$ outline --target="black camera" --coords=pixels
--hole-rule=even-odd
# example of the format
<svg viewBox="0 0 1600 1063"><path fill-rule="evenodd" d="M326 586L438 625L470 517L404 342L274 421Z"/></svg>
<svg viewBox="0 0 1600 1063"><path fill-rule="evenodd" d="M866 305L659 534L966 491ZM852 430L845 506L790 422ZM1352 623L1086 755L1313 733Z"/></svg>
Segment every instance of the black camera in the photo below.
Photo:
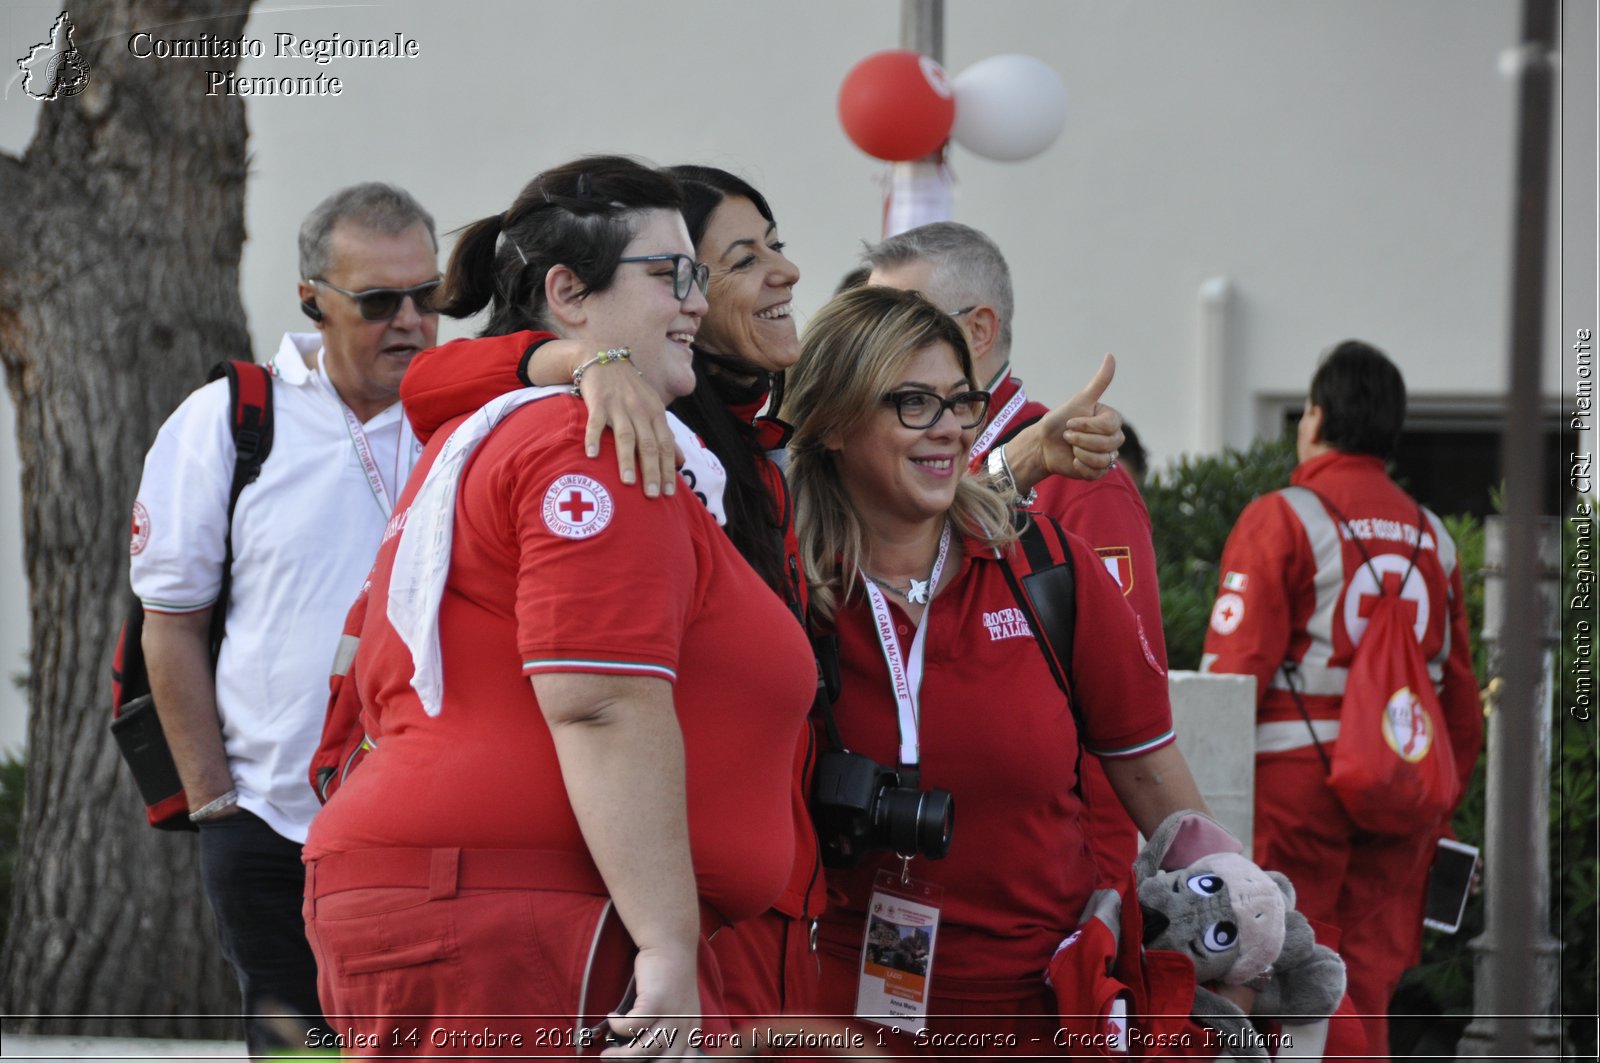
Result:
<svg viewBox="0 0 1600 1063"><path fill-rule="evenodd" d="M940 859L948 852L953 827L954 801L949 791L903 786L900 774L862 755L843 751L827 751L817 757L811 807L822 850L823 863L828 867L845 868L856 866L871 850L889 849L904 855Z"/></svg>

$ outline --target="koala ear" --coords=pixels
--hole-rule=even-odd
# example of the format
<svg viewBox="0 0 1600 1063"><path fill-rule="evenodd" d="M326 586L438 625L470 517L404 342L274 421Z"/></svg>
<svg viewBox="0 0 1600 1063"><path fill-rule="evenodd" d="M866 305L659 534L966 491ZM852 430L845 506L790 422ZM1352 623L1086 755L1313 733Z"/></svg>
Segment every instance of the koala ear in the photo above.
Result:
<svg viewBox="0 0 1600 1063"><path fill-rule="evenodd" d="M1285 875L1276 871L1266 871L1267 875L1278 887L1285 897L1286 908L1291 909L1295 908L1296 894L1291 880Z"/></svg>
<svg viewBox="0 0 1600 1063"><path fill-rule="evenodd" d="M1200 812L1188 811L1171 815L1164 821L1158 835L1171 825L1172 829L1160 861L1160 866L1165 869L1175 869L1189 866L1205 856L1219 853L1242 854L1243 846L1233 835L1214 820Z"/></svg>
<svg viewBox="0 0 1600 1063"><path fill-rule="evenodd" d="M1136 879L1142 880L1151 877L1163 869L1165 855L1187 816L1198 814L1185 811L1178 811L1167 816L1148 839L1135 860Z"/></svg>
<svg viewBox="0 0 1600 1063"><path fill-rule="evenodd" d="M1243 847L1233 835L1209 817L1197 811L1181 810L1169 814L1157 828L1138 855L1135 864L1136 878L1142 880L1164 870L1174 870L1188 866L1203 856L1221 852L1242 853Z"/></svg>

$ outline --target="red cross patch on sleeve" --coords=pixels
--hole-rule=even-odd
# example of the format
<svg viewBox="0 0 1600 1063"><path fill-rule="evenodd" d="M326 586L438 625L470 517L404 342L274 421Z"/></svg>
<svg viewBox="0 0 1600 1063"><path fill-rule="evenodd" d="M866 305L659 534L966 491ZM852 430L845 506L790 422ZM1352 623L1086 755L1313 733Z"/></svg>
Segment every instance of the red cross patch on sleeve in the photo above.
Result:
<svg viewBox="0 0 1600 1063"><path fill-rule="evenodd" d="M1244 599L1236 593L1226 593L1219 596L1214 605L1209 626L1220 635L1229 635L1238 628L1244 616L1245 608Z"/></svg>
<svg viewBox="0 0 1600 1063"><path fill-rule="evenodd" d="M576 474L569 474L556 479L547 490L543 499L542 516L548 528L556 535L571 539L585 539L598 534L610 524L614 510L613 501L605 486L592 478Z"/></svg>
<svg viewBox="0 0 1600 1063"><path fill-rule="evenodd" d="M136 500L133 506L131 522L130 555L138 555L143 551L148 543L150 535L150 520L148 512L141 502Z"/></svg>

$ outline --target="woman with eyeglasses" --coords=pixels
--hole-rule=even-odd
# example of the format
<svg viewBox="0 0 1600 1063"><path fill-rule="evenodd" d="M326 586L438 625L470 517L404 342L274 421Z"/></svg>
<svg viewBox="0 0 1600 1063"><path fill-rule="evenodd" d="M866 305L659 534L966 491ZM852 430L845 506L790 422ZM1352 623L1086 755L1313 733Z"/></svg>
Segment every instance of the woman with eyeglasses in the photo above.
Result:
<svg viewBox="0 0 1600 1063"><path fill-rule="evenodd" d="M583 365L594 352L581 343L535 330L511 333L493 341L453 342L426 353L414 364L403 387L412 421L424 432L454 412L524 386L562 383L582 368L574 383L591 406L590 443L597 443L604 430L614 430L620 476L626 483L637 475L647 493L672 493L681 484L710 509L734 546L793 615L795 631L803 630L807 589L799 563L791 497L771 453L781 448L787 435L780 422L758 416L800 353L791 297L800 272L785 255L773 212L759 190L732 174L714 168L681 166L668 170L685 191L685 223L710 279L706 291L711 303L694 338L695 390L671 401L671 417L624 365ZM791 803L796 847L790 881L770 911L722 931L714 938L729 1014L753 1016L816 1012L818 963L811 950L810 926L824 905L825 882L806 804L806 775L814 745L811 729L802 723L794 729ZM673 470L675 440L686 453L685 468ZM746 653L766 653L758 640L745 640Z"/></svg>
<svg viewBox="0 0 1600 1063"><path fill-rule="evenodd" d="M848 846L835 845L836 815L819 822L819 834L841 857L828 871L830 903L821 921L823 1012L862 1015L909 1032L927 1024L917 1042L943 1053L1052 1053L1059 1006L1042 978L1057 945L1075 929L1096 881L1076 785L1079 748L1100 758L1126 808L1146 834L1172 809L1205 807L1174 741L1166 680L1119 588L1086 542L1069 536L1077 620L1069 664L1071 701L1056 678L1007 573L1025 572L1010 502L967 469L965 457L987 410L959 325L915 293L867 286L838 295L809 323L781 413L794 426L788 469L815 620L837 638L841 691L831 710L841 747L898 773L902 795L880 790L877 822ZM893 934L901 949L863 956L862 943ZM954 820L935 815L936 790L952 795ZM946 1034L983 1035L987 1041L942 1039Z"/></svg>
<svg viewBox="0 0 1600 1063"><path fill-rule="evenodd" d="M787 883L795 853L790 747L772 736L797 734L814 691L814 665L803 633L688 490L659 500L622 485L607 438L596 461L585 455L586 408L569 387L520 391L436 424L376 564L355 668L372 751L315 820L307 845L307 932L319 959L323 1007L371 1053L573 1054L609 1031L644 1039L611 1055L659 1055L724 1012L706 940L725 924L764 912ZM442 313L463 318L488 307L483 343L528 330L552 332L594 353L585 364L635 374L663 406L694 388L691 345L705 316L704 277L683 222L679 183L627 159L584 158L536 176L507 211L467 227L456 247L438 301Z"/></svg>

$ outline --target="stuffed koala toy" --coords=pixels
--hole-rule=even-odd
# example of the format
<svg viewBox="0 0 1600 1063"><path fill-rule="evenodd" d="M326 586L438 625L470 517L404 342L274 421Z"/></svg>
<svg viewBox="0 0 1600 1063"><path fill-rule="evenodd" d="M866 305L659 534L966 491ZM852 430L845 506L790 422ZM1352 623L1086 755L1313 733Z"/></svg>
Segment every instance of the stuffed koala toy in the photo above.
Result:
<svg viewBox="0 0 1600 1063"><path fill-rule="evenodd" d="M1332 950L1316 944L1309 924L1294 908L1294 890L1286 876L1263 870L1239 853L1240 845L1223 827L1198 812L1177 812L1167 818L1149 840L1136 861L1137 893L1144 923L1144 946L1178 952L1191 958L1197 976L1193 1017L1218 1033L1226 1053L1238 1058L1266 1058L1266 1043L1235 1004L1208 988L1208 984L1249 985L1258 991L1253 1016L1303 1022L1331 1016L1345 990L1344 964Z"/></svg>

